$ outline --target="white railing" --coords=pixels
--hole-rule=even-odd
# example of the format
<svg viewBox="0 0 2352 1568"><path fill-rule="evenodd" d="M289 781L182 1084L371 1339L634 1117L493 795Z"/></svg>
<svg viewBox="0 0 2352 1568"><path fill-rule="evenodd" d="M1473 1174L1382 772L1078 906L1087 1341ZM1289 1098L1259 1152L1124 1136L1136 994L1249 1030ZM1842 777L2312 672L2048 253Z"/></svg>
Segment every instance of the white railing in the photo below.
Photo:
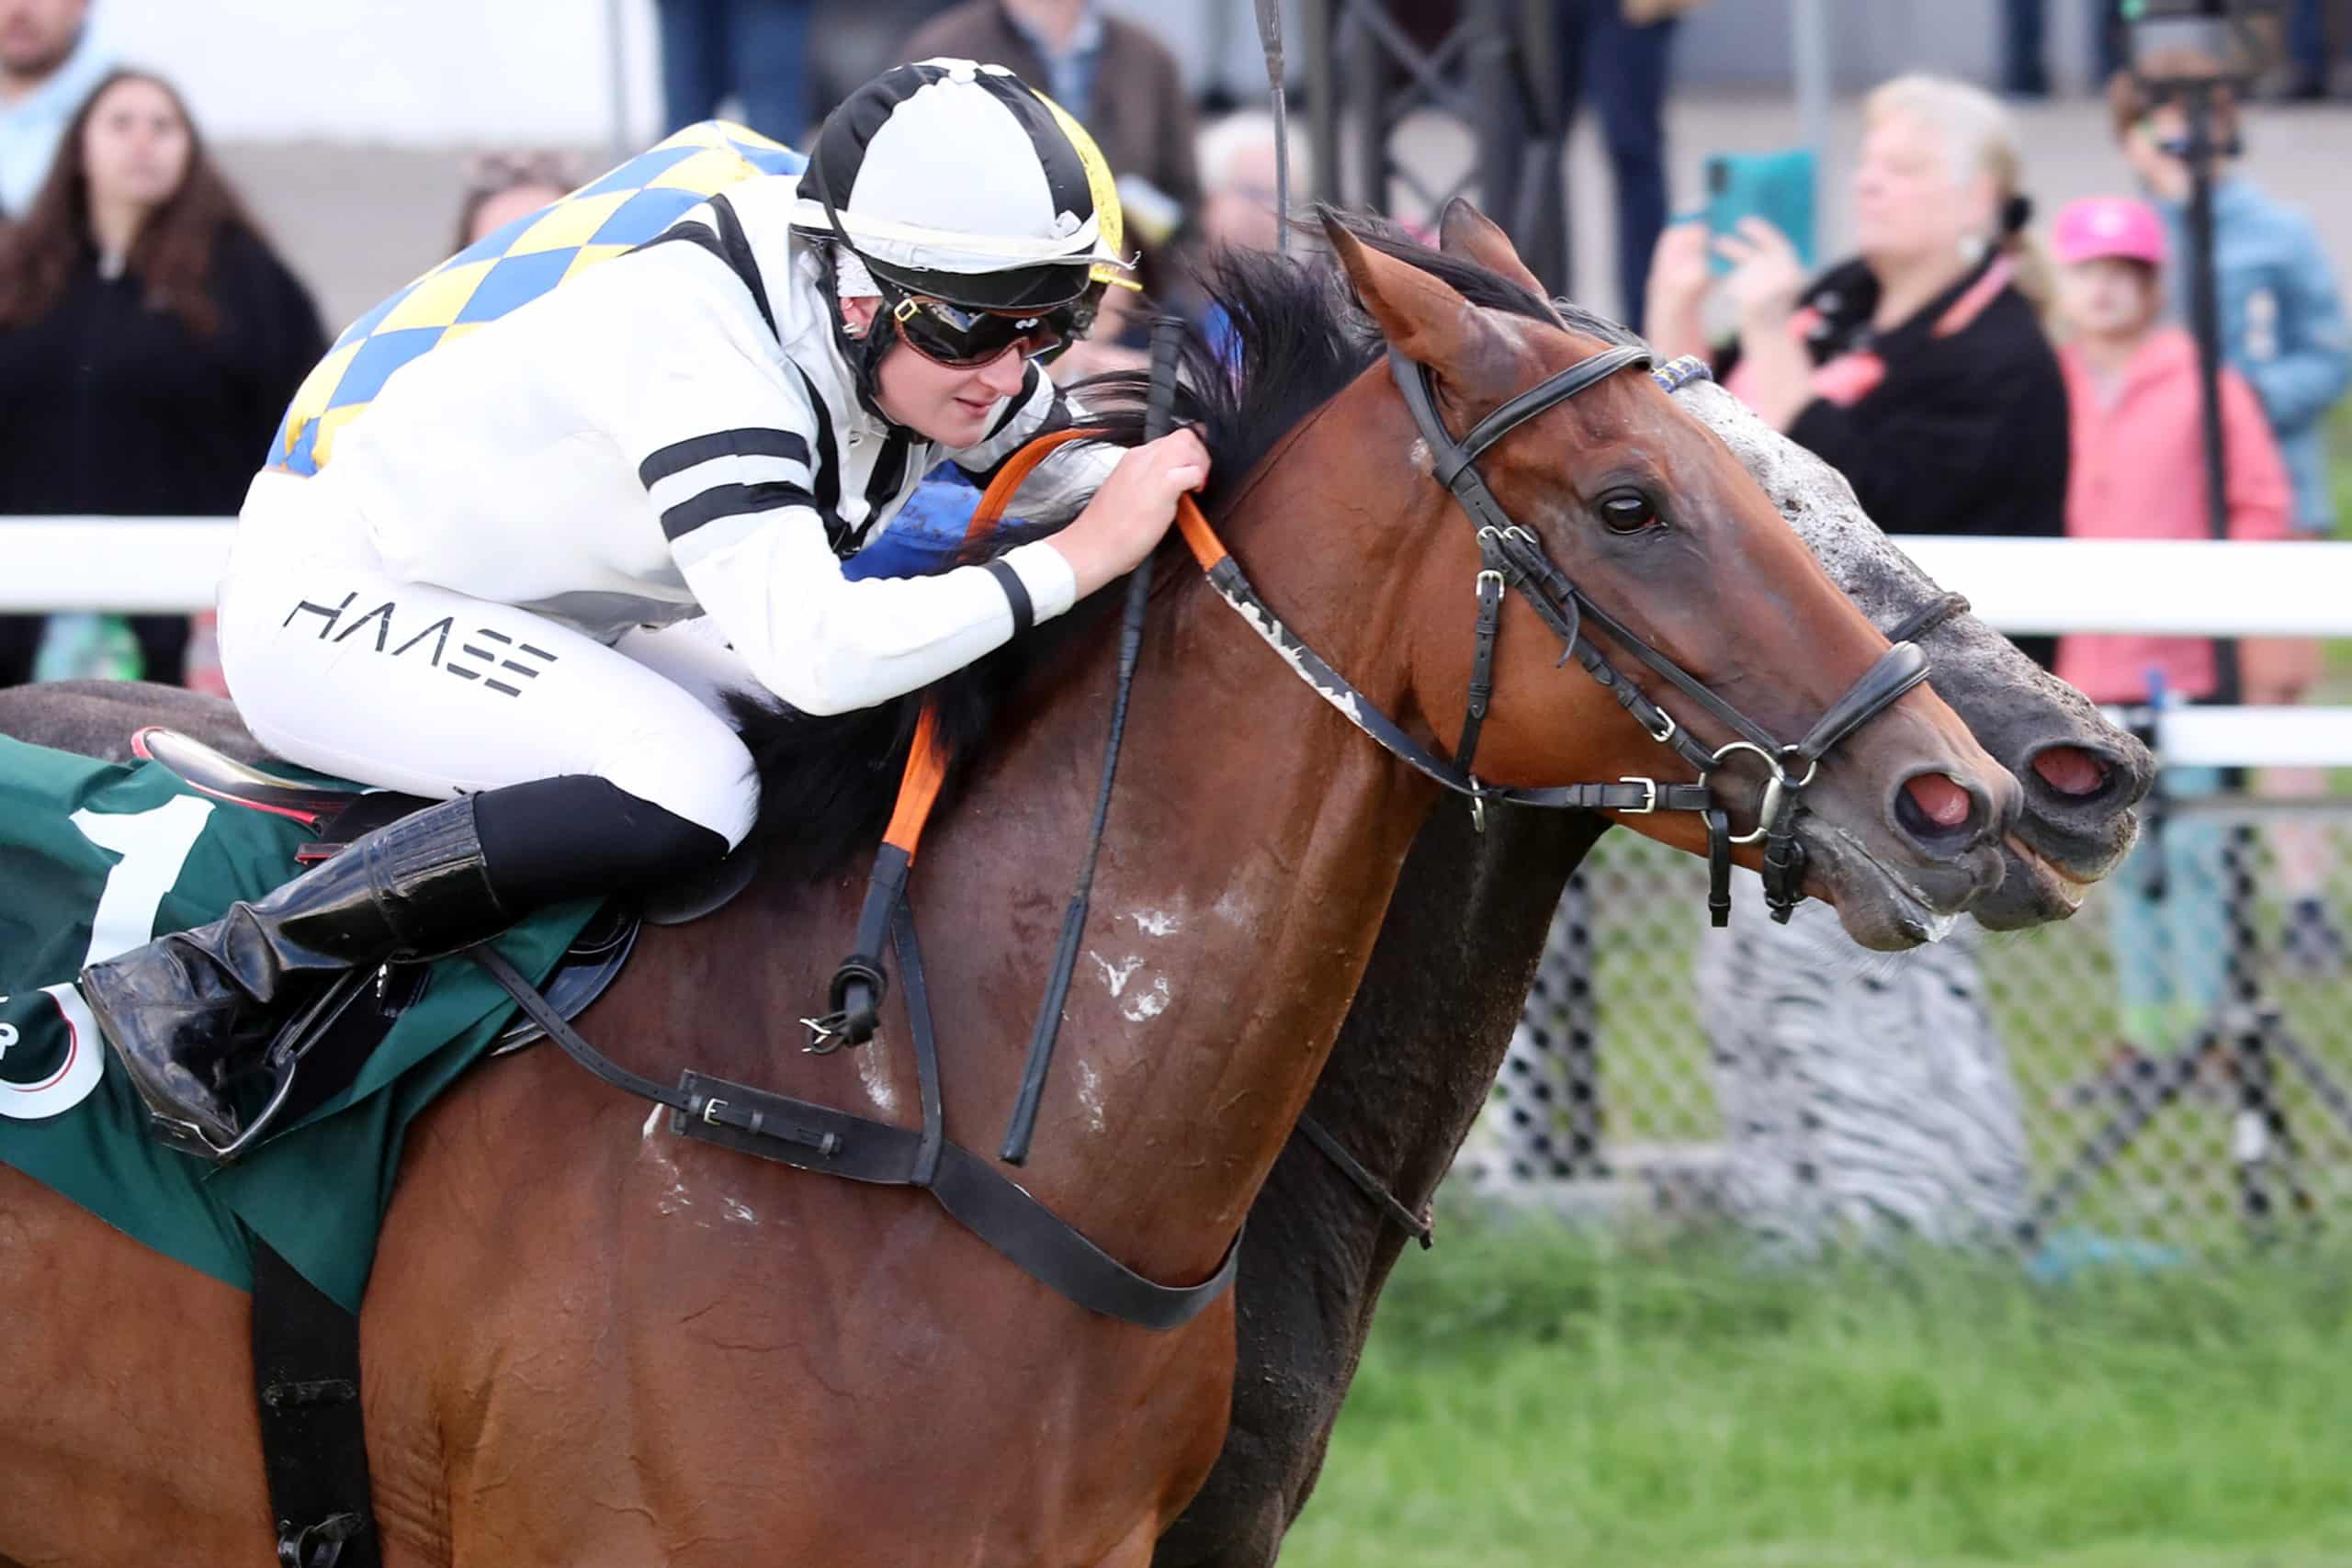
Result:
<svg viewBox="0 0 2352 1568"><path fill-rule="evenodd" d="M1903 546L1938 581L1969 596L1977 614L2004 631L2352 637L2352 542L2261 543L1912 536ZM232 519L0 517L0 613L70 609L164 614L209 607L234 532ZM2352 708L2189 708L2166 716L2159 738L2165 760L2177 764L2293 766L2352 764Z"/></svg>

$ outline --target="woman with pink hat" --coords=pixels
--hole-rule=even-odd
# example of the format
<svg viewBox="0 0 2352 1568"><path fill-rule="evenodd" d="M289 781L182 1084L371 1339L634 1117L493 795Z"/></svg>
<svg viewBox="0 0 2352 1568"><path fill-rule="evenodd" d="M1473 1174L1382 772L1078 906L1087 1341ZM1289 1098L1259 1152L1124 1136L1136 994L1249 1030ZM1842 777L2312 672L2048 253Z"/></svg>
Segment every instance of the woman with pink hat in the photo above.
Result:
<svg viewBox="0 0 2352 1568"><path fill-rule="evenodd" d="M2057 216L2052 248L2060 267L2056 315L2068 338L2058 355L2070 404L2072 457L2065 524L2070 536L2201 539L2210 536L2198 347L2186 329L2164 321L2167 242L2164 220L2145 202L2115 197L2074 202ZM2222 828L2187 816L2165 823L2157 844L2143 844L2113 881L2112 929L2127 1047L2144 1055L2168 1050L2223 999L2227 954ZM2213 699L2218 683L2212 642L2196 637L2074 634L2060 639L2056 673L2101 703L2144 704L2162 696L2189 702ZM2290 536L2292 493L2277 443L2252 387L2227 367L2221 378L2230 537L2278 540ZM2312 645L2249 640L2241 645L2248 691L2276 687L2283 672L2272 667ZM2167 767L2163 786L2174 797L2213 793L2222 782L2213 769Z"/></svg>

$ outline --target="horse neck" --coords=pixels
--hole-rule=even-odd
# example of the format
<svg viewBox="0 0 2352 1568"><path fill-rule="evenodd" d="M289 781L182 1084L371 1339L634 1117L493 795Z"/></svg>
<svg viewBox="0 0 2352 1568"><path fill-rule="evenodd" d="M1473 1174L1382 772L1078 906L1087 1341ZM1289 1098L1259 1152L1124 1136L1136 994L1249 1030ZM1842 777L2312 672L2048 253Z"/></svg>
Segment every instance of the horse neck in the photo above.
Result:
<svg viewBox="0 0 2352 1568"><path fill-rule="evenodd" d="M1347 1009L1412 837L1434 795L1320 699L1183 563L1160 567L1185 575L1155 598L1088 919L1023 1185L1100 1245L1161 1279L1197 1277L1215 1266L1295 1120ZM1115 673L1115 637L1107 626L1069 670L1004 716L956 805L928 829L910 886L940 1032L948 1136L976 1150L992 1150L1005 1123L1089 828ZM1269 605L1378 705L1397 714L1408 689L1400 626L1419 566L1406 542L1446 503L1409 467L1404 414L1359 387L1286 446L1223 525ZM850 889L763 886L713 926L695 968L728 975L729 1018L808 1013L855 913ZM910 1054L894 1020L852 1066L761 1058L756 1080L802 1097L903 1122L915 1102ZM777 953L779 930L810 932L788 960ZM1397 516L1398 495L1431 510L1426 519Z"/></svg>

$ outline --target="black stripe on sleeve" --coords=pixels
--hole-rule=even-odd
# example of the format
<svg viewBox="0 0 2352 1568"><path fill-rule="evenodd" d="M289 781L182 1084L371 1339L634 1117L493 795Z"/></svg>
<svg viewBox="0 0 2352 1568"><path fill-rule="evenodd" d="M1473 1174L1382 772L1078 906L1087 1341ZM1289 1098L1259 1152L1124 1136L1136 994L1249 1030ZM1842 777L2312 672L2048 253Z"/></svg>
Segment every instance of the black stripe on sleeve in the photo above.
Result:
<svg viewBox="0 0 2352 1568"><path fill-rule="evenodd" d="M639 467L639 481L649 490L659 481L713 458L729 456L769 456L808 464L810 453L807 439L795 432L768 428L741 428L705 434L666 446L648 457Z"/></svg>
<svg viewBox="0 0 2352 1568"><path fill-rule="evenodd" d="M709 523L727 517L753 513L796 505L815 509L815 499L801 487L776 481L715 486L662 512L661 522L665 537L673 543L687 534Z"/></svg>
<svg viewBox="0 0 2352 1568"><path fill-rule="evenodd" d="M985 569L997 581L1006 595L1013 622L1012 637L1017 639L1025 635L1035 624L1034 604L1025 586L1015 569L1001 558L985 563Z"/></svg>

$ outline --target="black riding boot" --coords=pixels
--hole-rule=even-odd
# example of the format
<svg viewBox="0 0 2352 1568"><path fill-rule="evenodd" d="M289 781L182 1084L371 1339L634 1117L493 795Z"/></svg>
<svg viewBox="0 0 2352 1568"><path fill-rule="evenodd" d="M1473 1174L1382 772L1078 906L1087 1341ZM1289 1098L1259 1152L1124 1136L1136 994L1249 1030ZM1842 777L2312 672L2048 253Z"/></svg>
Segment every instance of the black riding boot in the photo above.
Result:
<svg viewBox="0 0 2352 1568"><path fill-rule="evenodd" d="M238 902L213 924L168 936L84 971L78 985L150 1112L173 1134L194 1133L217 1150L234 1140L240 1126L228 1089L232 1077L256 1064L296 1004L325 978L353 967L447 953L492 937L512 922L486 875L473 795L424 808L361 838L331 860L255 902Z"/></svg>

